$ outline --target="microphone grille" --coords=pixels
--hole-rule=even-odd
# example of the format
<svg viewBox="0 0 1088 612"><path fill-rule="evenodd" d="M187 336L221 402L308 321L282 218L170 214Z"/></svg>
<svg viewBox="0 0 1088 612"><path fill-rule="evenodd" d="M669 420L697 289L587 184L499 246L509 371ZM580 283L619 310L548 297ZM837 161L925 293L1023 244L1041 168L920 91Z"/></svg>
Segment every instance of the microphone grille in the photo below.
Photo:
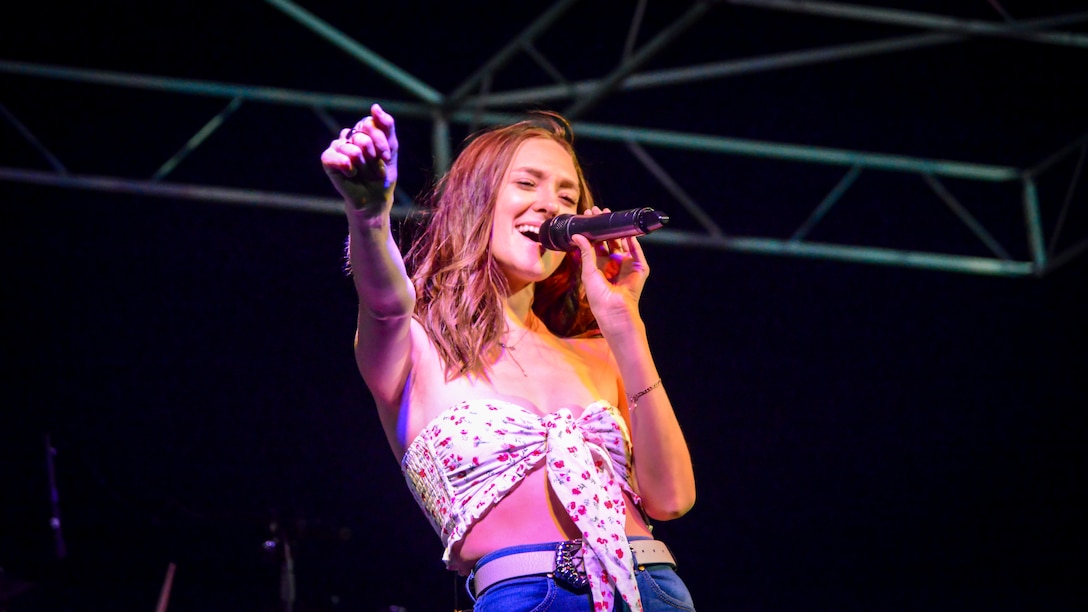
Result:
<svg viewBox="0 0 1088 612"><path fill-rule="evenodd" d="M541 226L539 238L542 245L549 250L566 251L574 250L574 246L569 229L574 216L569 214L562 214L545 221Z"/></svg>

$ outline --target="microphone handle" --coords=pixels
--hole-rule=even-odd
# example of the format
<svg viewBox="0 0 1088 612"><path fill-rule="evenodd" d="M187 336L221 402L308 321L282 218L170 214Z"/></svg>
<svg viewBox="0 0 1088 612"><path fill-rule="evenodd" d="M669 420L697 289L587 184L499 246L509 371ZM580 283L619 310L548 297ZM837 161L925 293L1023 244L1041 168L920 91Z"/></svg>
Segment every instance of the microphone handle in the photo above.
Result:
<svg viewBox="0 0 1088 612"><path fill-rule="evenodd" d="M572 222L572 233L579 233L594 241L601 241L648 233L641 222L646 212L653 209L645 208L624 211L592 217L581 217Z"/></svg>
<svg viewBox="0 0 1088 612"><path fill-rule="evenodd" d="M592 241L597 242L626 237L643 235L660 228L669 220L668 216L649 207L640 208L588 217L577 215L562 215L553 219L549 228L540 235L541 241L548 249L568 251L576 249L570 236L580 234Z"/></svg>

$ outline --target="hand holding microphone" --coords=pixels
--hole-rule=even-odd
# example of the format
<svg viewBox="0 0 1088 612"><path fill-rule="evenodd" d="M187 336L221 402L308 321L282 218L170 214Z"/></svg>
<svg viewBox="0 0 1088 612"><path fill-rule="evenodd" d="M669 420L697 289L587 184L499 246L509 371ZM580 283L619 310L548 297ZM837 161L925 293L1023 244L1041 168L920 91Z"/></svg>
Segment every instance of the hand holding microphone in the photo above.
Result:
<svg viewBox="0 0 1088 612"><path fill-rule="evenodd" d="M539 240L546 249L560 251L575 251L577 247L570 237L579 234L594 242L647 234L664 226L669 220L668 215L649 207L589 216L566 214L559 215L544 222L540 227Z"/></svg>

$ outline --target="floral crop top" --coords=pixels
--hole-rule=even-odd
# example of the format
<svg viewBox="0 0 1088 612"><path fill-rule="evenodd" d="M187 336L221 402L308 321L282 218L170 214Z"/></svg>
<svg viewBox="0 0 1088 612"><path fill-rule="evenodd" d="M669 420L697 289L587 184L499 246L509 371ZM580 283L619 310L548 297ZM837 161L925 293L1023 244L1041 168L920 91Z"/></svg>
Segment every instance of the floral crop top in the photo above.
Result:
<svg viewBox="0 0 1088 612"><path fill-rule="evenodd" d="M445 545L443 560L449 564L451 551L487 509L495 504L533 469L546 460L547 479L571 518L582 532L584 564L597 609L612 610L615 588L633 610L641 610L629 545L625 531L626 515L625 491L637 504L641 502L631 485L631 440L625 421L609 402L600 400L586 407L578 419L566 407L544 417L507 401L478 399L456 404L435 418L409 445L402 461L402 471L417 501Z"/></svg>

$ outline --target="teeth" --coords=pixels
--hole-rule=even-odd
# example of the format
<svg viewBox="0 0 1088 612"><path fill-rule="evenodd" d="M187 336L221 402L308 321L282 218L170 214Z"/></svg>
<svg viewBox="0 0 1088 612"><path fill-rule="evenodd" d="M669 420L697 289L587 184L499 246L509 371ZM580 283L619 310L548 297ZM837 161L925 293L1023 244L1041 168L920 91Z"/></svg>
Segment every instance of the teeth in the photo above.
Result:
<svg viewBox="0 0 1088 612"><path fill-rule="evenodd" d="M540 242L539 234L540 226L532 224L522 224L515 226L515 229L524 236L536 242Z"/></svg>

